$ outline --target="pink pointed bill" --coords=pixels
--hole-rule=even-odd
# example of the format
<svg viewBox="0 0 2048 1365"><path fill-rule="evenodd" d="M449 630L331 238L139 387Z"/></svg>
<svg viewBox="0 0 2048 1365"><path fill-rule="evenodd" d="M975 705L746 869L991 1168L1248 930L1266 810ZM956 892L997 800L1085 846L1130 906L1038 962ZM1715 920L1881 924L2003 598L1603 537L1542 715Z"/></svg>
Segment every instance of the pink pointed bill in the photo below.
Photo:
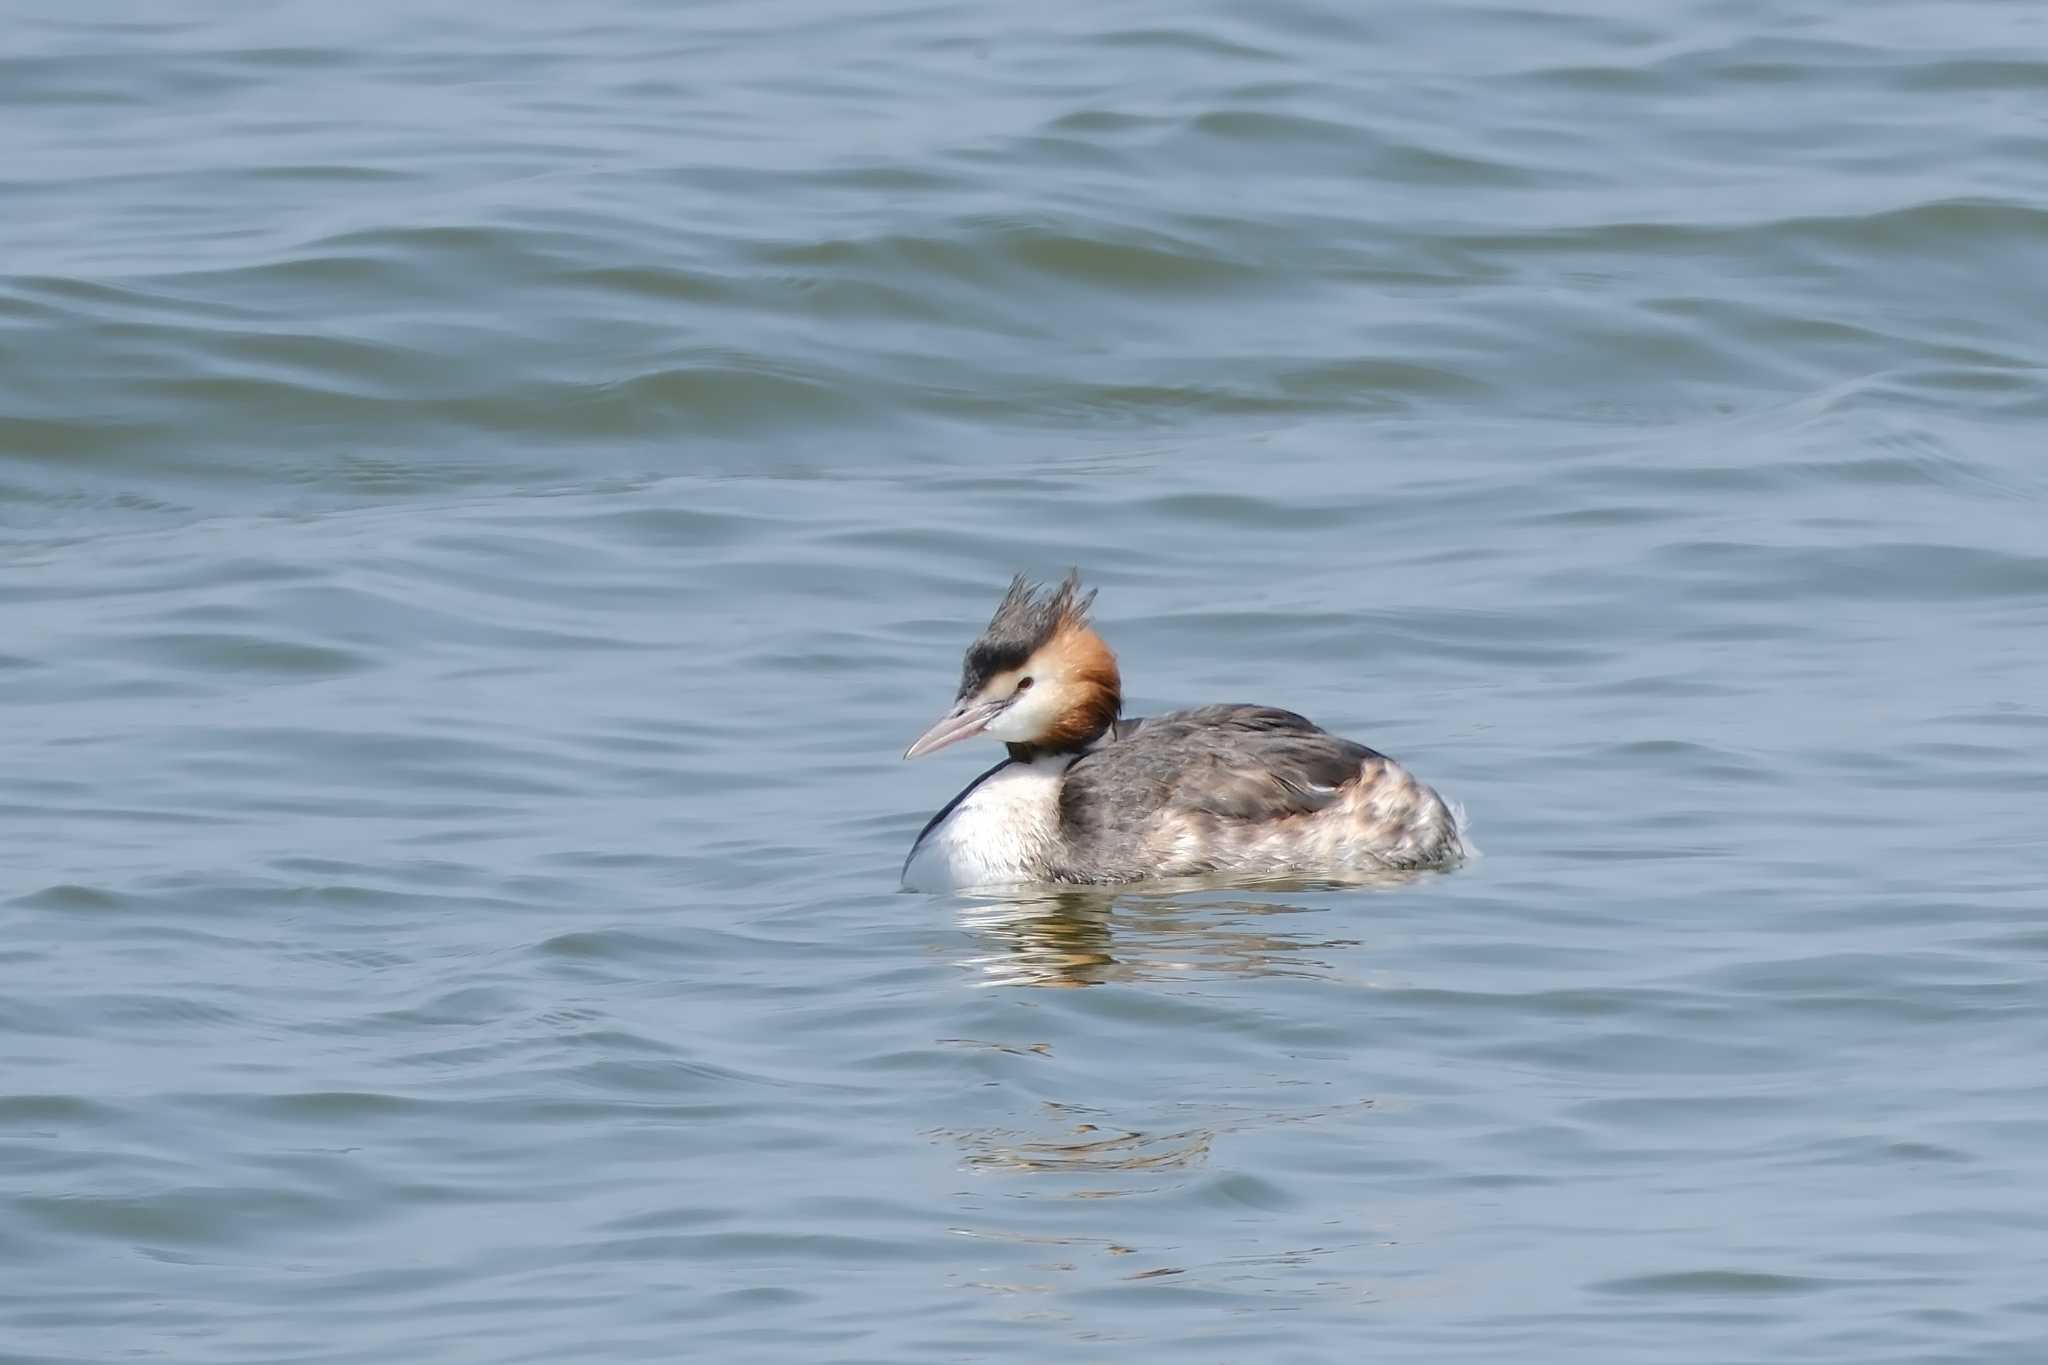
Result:
<svg viewBox="0 0 2048 1365"><path fill-rule="evenodd" d="M920 757L981 733L1001 709L1003 704L999 702L973 703L963 700L925 731L904 753L905 760Z"/></svg>

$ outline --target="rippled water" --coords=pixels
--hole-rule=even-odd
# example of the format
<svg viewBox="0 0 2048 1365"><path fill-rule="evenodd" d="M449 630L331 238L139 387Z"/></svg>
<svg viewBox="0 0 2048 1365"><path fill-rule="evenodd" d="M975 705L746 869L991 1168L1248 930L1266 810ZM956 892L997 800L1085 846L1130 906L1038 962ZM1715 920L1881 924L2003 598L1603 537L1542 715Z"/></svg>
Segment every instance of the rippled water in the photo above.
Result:
<svg viewBox="0 0 2048 1365"><path fill-rule="evenodd" d="M0 1061L0 1351L9 1362L831 1360L2029 1361L2048 1337L2047 851L2048 13L2027 2L1038 6L600 4L12 6L0 76L0 773ZM1379 891L1199 891L946 900L894 890L910 835L985 757L898 764L1010 573L1087 571L1138 711L1218 699L1286 704L1403 758L1470 808L1484 857L1455 874Z"/></svg>

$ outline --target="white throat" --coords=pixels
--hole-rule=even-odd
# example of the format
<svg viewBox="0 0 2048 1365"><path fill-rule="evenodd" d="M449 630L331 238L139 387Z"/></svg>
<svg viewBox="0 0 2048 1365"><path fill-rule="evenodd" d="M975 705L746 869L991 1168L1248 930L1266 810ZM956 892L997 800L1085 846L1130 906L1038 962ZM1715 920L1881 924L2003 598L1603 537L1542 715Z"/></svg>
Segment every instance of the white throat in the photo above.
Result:
<svg viewBox="0 0 2048 1365"><path fill-rule="evenodd" d="M990 722L983 733L1007 743L1030 744L1053 731L1061 708L1057 687L1048 685L1037 687L1020 695Z"/></svg>

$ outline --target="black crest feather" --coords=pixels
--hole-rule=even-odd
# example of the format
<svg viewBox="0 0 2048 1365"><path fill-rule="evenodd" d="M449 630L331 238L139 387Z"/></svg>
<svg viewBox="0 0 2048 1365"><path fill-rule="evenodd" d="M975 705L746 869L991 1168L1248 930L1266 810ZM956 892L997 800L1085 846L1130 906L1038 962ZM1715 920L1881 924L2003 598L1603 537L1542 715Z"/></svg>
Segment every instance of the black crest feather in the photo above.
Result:
<svg viewBox="0 0 2048 1365"><path fill-rule="evenodd" d="M1095 589L1082 593L1078 571L1073 569L1057 587L1046 589L1020 574L1015 577L985 630L966 652L959 695L964 697L978 690L991 675L1019 667L1065 624L1082 625L1096 596Z"/></svg>

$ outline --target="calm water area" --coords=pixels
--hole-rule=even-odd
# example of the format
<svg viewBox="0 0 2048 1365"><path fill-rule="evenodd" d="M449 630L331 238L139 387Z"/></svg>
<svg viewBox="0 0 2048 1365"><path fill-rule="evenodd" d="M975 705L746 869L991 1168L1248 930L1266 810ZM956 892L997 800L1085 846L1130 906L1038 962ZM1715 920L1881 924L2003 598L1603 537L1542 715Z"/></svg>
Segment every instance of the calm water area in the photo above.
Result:
<svg viewBox="0 0 2048 1365"><path fill-rule="evenodd" d="M0 1363L1078 1362L2034 1365L2048 1356L2048 11L2038 0L1651 0L1061 4L0 2ZM903 764L1012 573L1089 578L1135 714L1219 700L1284 705L1400 758L1467 808L1481 856L1453 873L1366 890L1236 887L938 896L899 892L898 865L923 820L995 755L985 744Z"/></svg>

